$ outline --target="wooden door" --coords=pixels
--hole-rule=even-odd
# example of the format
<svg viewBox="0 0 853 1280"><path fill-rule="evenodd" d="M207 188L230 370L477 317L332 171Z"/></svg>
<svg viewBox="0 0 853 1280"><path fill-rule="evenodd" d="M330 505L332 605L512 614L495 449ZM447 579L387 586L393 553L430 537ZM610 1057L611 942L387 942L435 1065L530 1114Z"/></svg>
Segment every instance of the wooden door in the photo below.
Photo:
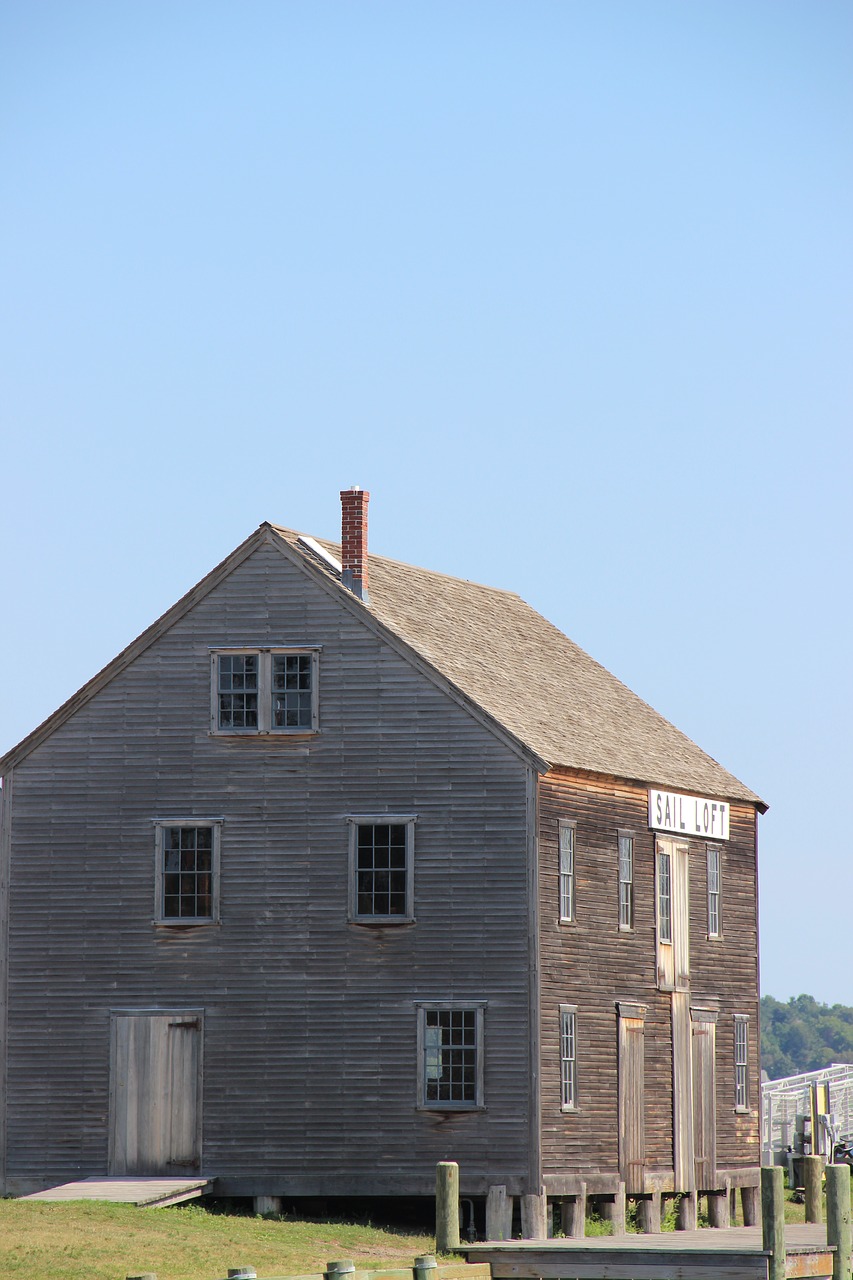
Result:
<svg viewBox="0 0 853 1280"><path fill-rule="evenodd" d="M647 1006L619 1001L618 1006L618 1087L619 1169L628 1195L644 1193L645 1141L644 1053L644 1022Z"/></svg>
<svg viewBox="0 0 853 1280"><path fill-rule="evenodd" d="M715 1055L716 1011L691 1007L693 1094L694 1153L697 1188L701 1190L716 1187L716 1096Z"/></svg>
<svg viewBox="0 0 853 1280"><path fill-rule="evenodd" d="M200 1011L113 1014L112 1023L112 1064L109 1175L176 1176L197 1172L201 1166L201 1065L202 1019Z"/></svg>
<svg viewBox="0 0 853 1280"><path fill-rule="evenodd" d="M673 1070L673 1122L675 1190L679 1192L693 1192L696 1186L695 1175L693 1094L692 1047L689 996L688 992L674 991L671 996L672 1008Z"/></svg>

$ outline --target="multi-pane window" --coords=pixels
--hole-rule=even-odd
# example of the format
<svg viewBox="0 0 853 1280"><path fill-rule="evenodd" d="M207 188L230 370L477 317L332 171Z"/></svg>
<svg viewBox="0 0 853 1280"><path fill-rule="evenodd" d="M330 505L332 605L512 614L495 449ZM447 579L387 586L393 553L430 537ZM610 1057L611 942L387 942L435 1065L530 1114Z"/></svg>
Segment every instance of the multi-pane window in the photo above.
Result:
<svg viewBox="0 0 853 1280"><path fill-rule="evenodd" d="M721 890L720 875L721 853L720 848L716 846L709 846L707 850L708 920L708 931L709 937L721 937Z"/></svg>
<svg viewBox="0 0 853 1280"><path fill-rule="evenodd" d="M748 1035L749 1031L749 1018L743 1015L735 1015L734 1025L735 1071L735 1104L737 1110L748 1110L749 1104L748 1071L749 1055Z"/></svg>
<svg viewBox="0 0 853 1280"><path fill-rule="evenodd" d="M156 919L161 923L185 924L210 922L218 917L218 874L219 822L194 823L188 822L156 824Z"/></svg>
<svg viewBox="0 0 853 1280"><path fill-rule="evenodd" d="M317 685L318 653L316 649L303 650L278 649L221 651L213 652L212 729L219 733L288 733L311 732L317 728Z"/></svg>
<svg viewBox="0 0 853 1280"><path fill-rule="evenodd" d="M564 1111L577 1109L577 1066L576 1043L576 1008L572 1006L560 1006L560 1063L561 1107Z"/></svg>
<svg viewBox="0 0 853 1280"><path fill-rule="evenodd" d="M658 938L661 943L672 944L672 862L670 853L659 850L657 854L658 866Z"/></svg>
<svg viewBox="0 0 853 1280"><path fill-rule="evenodd" d="M414 820L413 816L383 815L379 817L354 817L350 819L350 883L349 910L350 918L356 921L374 923L404 923L414 919L413 868Z"/></svg>
<svg viewBox="0 0 853 1280"><path fill-rule="evenodd" d="M561 922L572 922L575 917L575 826L573 822L559 821L559 917Z"/></svg>
<svg viewBox="0 0 853 1280"><path fill-rule="evenodd" d="M427 1004L418 1006L419 1080L419 1101L423 1107L440 1109L460 1109L483 1106L483 1003L469 1004Z"/></svg>
<svg viewBox="0 0 853 1280"><path fill-rule="evenodd" d="M633 857L633 837L629 834L619 832L618 841L619 916L619 928L627 930L633 929L634 923Z"/></svg>

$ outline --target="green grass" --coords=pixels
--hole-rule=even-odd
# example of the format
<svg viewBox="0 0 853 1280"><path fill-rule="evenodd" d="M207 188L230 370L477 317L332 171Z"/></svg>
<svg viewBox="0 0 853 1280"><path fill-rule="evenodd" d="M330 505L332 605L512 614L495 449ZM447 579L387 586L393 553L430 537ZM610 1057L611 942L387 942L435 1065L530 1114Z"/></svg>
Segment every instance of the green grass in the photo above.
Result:
<svg viewBox="0 0 853 1280"><path fill-rule="evenodd" d="M221 1280L230 1268L251 1264L261 1277L296 1275L323 1271L328 1261L349 1258L362 1268L411 1266L416 1255L434 1252L433 1237L350 1223L245 1217L212 1213L198 1205L161 1209L145 1209L99 1202L45 1203L0 1199L0 1275L5 1280L123 1280L126 1275L153 1271L160 1280Z"/></svg>

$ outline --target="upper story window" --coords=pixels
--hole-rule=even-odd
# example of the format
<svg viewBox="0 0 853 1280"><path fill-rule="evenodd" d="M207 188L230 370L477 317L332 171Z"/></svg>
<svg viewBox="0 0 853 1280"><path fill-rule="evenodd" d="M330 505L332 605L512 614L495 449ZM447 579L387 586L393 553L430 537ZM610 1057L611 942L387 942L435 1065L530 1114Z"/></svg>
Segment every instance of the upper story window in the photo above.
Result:
<svg viewBox="0 0 853 1280"><path fill-rule="evenodd" d="M376 924L408 923L414 919L413 854L415 817L409 815L382 815L350 818L350 836L349 853L350 867L349 916L352 921Z"/></svg>
<svg viewBox="0 0 853 1280"><path fill-rule="evenodd" d="M577 1109L577 1072L576 1027L577 1007L572 1005L560 1005L560 1069L561 1091L561 1110L566 1111Z"/></svg>
<svg viewBox="0 0 853 1280"><path fill-rule="evenodd" d="M618 868L619 890L619 928L623 930L632 930L634 926L633 848L634 842L632 833L619 831L618 836Z"/></svg>
<svg viewBox="0 0 853 1280"><path fill-rule="evenodd" d="M437 1002L418 1004L418 1038L419 1106L440 1111L482 1108L484 1091L483 1032L485 1002Z"/></svg>
<svg viewBox="0 0 853 1280"><path fill-rule="evenodd" d="M708 903L708 934L710 938L718 938L722 936L721 919L721 849L717 846L707 846L707 881Z"/></svg>
<svg viewBox="0 0 853 1280"><path fill-rule="evenodd" d="M318 726L318 647L300 648L219 649L212 653L211 727L213 732L225 734L294 734L314 732Z"/></svg>
<svg viewBox="0 0 853 1280"><path fill-rule="evenodd" d="M658 939L661 944L672 944L672 858L670 852L659 850L657 854L658 866Z"/></svg>
<svg viewBox="0 0 853 1280"><path fill-rule="evenodd" d="M575 918L575 821L560 820L559 826L559 918L561 923L572 922Z"/></svg>
<svg viewBox="0 0 853 1280"><path fill-rule="evenodd" d="M155 920L161 924L186 925L211 923L219 918L219 867L220 821L189 819L155 823Z"/></svg>
<svg viewBox="0 0 853 1280"><path fill-rule="evenodd" d="M735 1106L737 1111L747 1111L749 1106L748 1068L749 1062L749 1018L744 1015L735 1015L734 1022L735 1044Z"/></svg>

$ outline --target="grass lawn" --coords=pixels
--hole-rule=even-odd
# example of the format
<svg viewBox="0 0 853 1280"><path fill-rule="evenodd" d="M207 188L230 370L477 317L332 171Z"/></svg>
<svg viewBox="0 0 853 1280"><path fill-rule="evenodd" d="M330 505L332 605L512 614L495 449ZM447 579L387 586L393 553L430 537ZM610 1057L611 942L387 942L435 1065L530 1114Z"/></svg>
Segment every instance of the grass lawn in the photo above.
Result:
<svg viewBox="0 0 853 1280"><path fill-rule="evenodd" d="M411 1266L416 1255L434 1252L434 1238L350 1223L274 1220L211 1213L195 1204L155 1210L98 1202L44 1203L0 1199L0 1276L8 1280L124 1280L126 1275L155 1272L159 1280L221 1280L230 1268L251 1264L261 1277L296 1275L322 1271L330 1260L350 1258L359 1266Z"/></svg>

